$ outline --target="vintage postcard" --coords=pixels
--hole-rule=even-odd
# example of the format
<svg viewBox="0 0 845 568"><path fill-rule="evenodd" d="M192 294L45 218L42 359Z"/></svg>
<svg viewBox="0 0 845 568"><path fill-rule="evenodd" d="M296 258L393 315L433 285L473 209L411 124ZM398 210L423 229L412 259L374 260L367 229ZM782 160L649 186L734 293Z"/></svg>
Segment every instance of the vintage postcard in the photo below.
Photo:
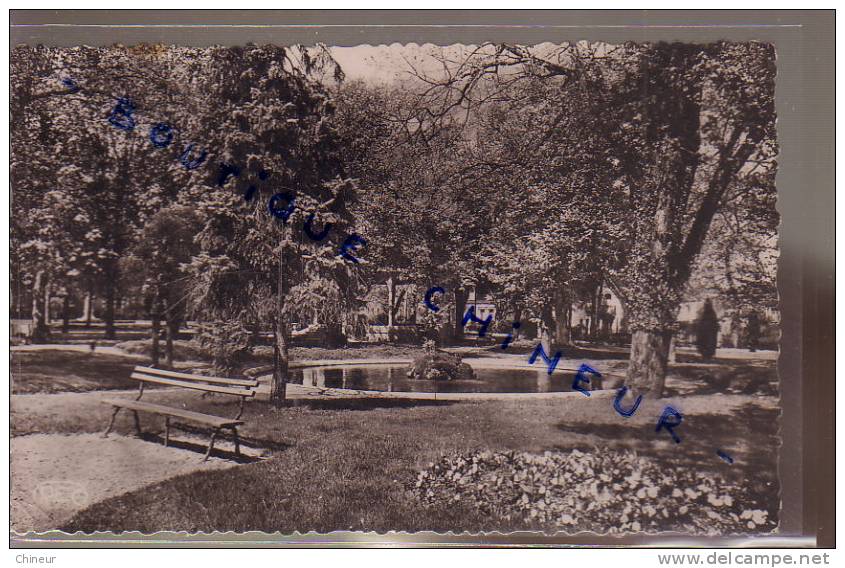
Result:
<svg viewBox="0 0 845 568"><path fill-rule="evenodd" d="M779 149L774 98L779 65L774 44L763 41L587 41L574 42L339 45L268 43L200 47L157 42L67 46L13 45L11 52L11 520L13 532L305 532L505 534L755 536L779 534L781 497L778 466L780 416L777 174Z"/></svg>

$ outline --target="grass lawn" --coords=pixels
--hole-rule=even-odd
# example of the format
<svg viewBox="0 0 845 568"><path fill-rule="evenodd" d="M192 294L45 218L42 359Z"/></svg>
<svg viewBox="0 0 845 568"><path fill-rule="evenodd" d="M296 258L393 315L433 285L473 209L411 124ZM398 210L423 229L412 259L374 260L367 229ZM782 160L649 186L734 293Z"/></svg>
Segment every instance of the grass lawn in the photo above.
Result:
<svg viewBox="0 0 845 568"><path fill-rule="evenodd" d="M12 394L59 393L79 393L106 390L138 389L138 381L128 378L136 365L149 365L149 361L139 357L130 357L105 353L99 351L92 353L73 350L46 349L34 351L15 351L11 352ZM174 365L178 370L187 370L191 365L177 361ZM156 389L161 387L149 383L145 388Z"/></svg>
<svg viewBox="0 0 845 568"><path fill-rule="evenodd" d="M76 351L44 350L42 351L11 352L12 394L52 393L57 392L85 392L97 390L108 390L137 388L137 381L131 380L129 376L134 366L140 362L124 357L99 353L88 353Z"/></svg>
<svg viewBox="0 0 845 568"><path fill-rule="evenodd" d="M564 400L445 402L380 399L346 399L292 400L278 410L262 400L248 402L241 436L271 452L271 458L220 471L203 471L179 477L100 502L77 514L61 529L70 531L249 530L272 532L353 530L362 531L506 531L544 528L522 519L507 519L480 512L465 502L423 506L411 492L419 472L449 453L482 450L531 452L630 448L671 468L692 468L704 475L716 474L751 484L755 500L768 506L770 518L778 516L777 433L779 412L776 397L738 394L704 394L693 392L661 401L644 401L633 418L622 418L613 410L611 399L578 397ZM83 391L136 387L127 377L135 361L107 355L60 351L13 352L14 389L18 393L70 391L59 394L12 397L12 433L17 436L36 432L71 434L103 431L110 414L99 393ZM205 398L194 392L161 390L146 394L145 399L228 417L236 413L235 403L222 396ZM673 443L667 432L654 433L658 417L667 403L684 413L684 422L677 430L683 442ZM143 430L157 433L163 429L161 417L142 415ZM743 366L774 378L775 362L756 362ZM679 365L677 375L692 378L702 371L697 366ZM126 435L132 430L129 416L120 417L115 432ZM735 459L731 466L716 455L720 449Z"/></svg>
<svg viewBox="0 0 845 568"><path fill-rule="evenodd" d="M243 436L275 447L273 458L228 470L202 472L176 478L96 504L73 518L62 530L75 531L116 530L259 531L274 532L351 530L368 531L406 530L469 531L539 529L527 522L486 516L460 502L424 507L408 493L419 471L448 453L485 449L532 451L603 448L632 448L665 464L666 468L695 468L704 474L717 470L731 479L751 481L757 500L771 505L770 516L777 516L778 491L776 457L777 409L758 398L739 395L721 398L715 414L713 396L693 396L673 403L685 413L685 422L678 430L684 441L675 445L665 431L658 435L653 430L664 403L646 400L634 417L624 420L612 410L609 399L578 399L559 401L428 403L382 400L342 400L292 401L288 407L276 410L261 400L249 404ZM214 412L221 413L220 402L202 402L195 398L191 408L215 404ZM735 461L731 466L717 457L717 448L729 453ZM118 431L129 433L129 420L124 420ZM91 432L102 428L102 419L91 424Z"/></svg>

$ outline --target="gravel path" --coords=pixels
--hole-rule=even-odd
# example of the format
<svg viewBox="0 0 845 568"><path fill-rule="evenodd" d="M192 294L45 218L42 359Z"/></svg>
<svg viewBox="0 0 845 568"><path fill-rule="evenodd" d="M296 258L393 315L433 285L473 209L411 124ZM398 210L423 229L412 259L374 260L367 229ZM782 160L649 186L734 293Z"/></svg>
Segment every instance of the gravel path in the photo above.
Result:
<svg viewBox="0 0 845 568"><path fill-rule="evenodd" d="M236 462L212 457L206 462L202 462L203 454L113 434L106 440L98 434L64 435L58 434L34 434L11 438L11 528L18 533L49 530L60 526L77 512L94 503L179 475L199 470L221 469L236 466Z"/></svg>
<svg viewBox="0 0 845 568"><path fill-rule="evenodd" d="M52 351L73 351L87 353L91 352L89 344L33 344L25 345L11 346L11 352ZM148 361L149 357L141 355L129 353L113 346L103 345L98 345L94 352L98 354L105 354L126 357L132 359L137 359L140 361Z"/></svg>

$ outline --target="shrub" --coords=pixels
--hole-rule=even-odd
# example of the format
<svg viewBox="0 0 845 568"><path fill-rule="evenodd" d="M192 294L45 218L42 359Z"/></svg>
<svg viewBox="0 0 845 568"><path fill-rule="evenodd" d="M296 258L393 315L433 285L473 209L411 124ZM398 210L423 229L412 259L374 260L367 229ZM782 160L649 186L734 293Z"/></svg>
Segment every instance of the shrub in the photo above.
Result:
<svg viewBox="0 0 845 568"><path fill-rule="evenodd" d="M201 324L197 339L202 348L211 354L215 372L224 376L234 372L245 360L248 354L250 345L250 332L244 325L237 321L225 322L221 321L207 324Z"/></svg>
<svg viewBox="0 0 845 568"><path fill-rule="evenodd" d="M696 346L699 352L704 359L710 359L714 356L716 351L719 326L718 317L714 309L711 301L707 298L699 314L696 324Z"/></svg>
<svg viewBox="0 0 845 568"><path fill-rule="evenodd" d="M462 362L458 355L437 351L433 340L429 340L424 343L425 353L415 357L407 372L408 377L417 379L440 380L459 380L473 379L475 375L473 369L467 364Z"/></svg>
<svg viewBox="0 0 845 568"><path fill-rule="evenodd" d="M753 312L748 315L745 333L745 343L747 348L752 352L756 351L759 346L762 331L760 318L756 312Z"/></svg>
<svg viewBox="0 0 845 568"><path fill-rule="evenodd" d="M181 361L191 360L195 361L210 362L213 355L194 340L176 340L173 342L174 352L174 360ZM126 341L115 344L115 347L129 353L151 357L152 348L150 339L144 339L142 340L136 340Z"/></svg>

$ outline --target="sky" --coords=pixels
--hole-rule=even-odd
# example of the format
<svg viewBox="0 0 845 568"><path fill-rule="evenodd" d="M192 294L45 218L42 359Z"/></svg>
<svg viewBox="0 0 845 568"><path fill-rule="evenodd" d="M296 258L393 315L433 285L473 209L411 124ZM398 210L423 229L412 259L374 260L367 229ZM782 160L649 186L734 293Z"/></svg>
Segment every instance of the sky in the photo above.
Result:
<svg viewBox="0 0 845 568"><path fill-rule="evenodd" d="M442 65L432 54L438 54L458 63L464 61L469 54L478 48L475 44L454 44L447 46L438 46L430 43L419 45L414 43L404 44L395 43L390 45L362 45L351 47L343 47L331 46L330 50L334 58L341 66L349 80L361 80L371 83L389 83L409 77L409 63L427 75L433 77L443 72ZM554 59L554 55L559 49L558 45L546 42L531 47L532 52L540 56Z"/></svg>
<svg viewBox="0 0 845 568"><path fill-rule="evenodd" d="M331 47L331 53L344 71L348 80L361 80L371 83L389 83L409 77L409 62L419 69L429 74L436 74L441 68L440 63L430 56L432 52L441 53L451 56L458 57L463 52L474 47L459 45L441 47L430 44L419 45L415 44L395 44L388 45L363 45L351 47Z"/></svg>

